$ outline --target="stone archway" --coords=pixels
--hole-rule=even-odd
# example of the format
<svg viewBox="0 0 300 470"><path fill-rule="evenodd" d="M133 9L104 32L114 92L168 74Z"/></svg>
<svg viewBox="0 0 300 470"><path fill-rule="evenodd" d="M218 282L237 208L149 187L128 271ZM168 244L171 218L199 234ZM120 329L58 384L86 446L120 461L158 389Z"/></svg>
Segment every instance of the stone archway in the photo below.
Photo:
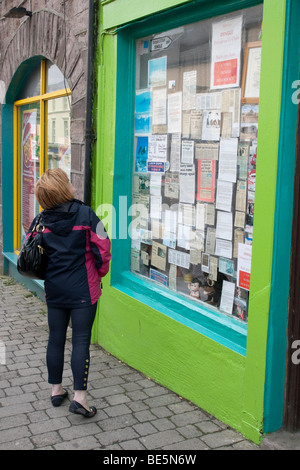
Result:
<svg viewBox="0 0 300 470"><path fill-rule="evenodd" d="M72 183L78 188L77 197L82 198L83 194L83 175L85 148L86 90L86 62L77 39L68 25L63 16L55 12L41 9L33 13L31 17L24 20L20 25L11 39L5 51L1 66L0 75L6 92L18 69L22 63L35 56L40 56L48 59L59 68L67 80L72 93L71 120Z"/></svg>

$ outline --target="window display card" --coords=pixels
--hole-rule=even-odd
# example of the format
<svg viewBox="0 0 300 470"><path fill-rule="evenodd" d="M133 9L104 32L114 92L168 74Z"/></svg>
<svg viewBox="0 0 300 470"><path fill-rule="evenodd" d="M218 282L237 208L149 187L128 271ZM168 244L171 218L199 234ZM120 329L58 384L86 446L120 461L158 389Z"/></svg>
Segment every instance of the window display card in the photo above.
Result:
<svg viewBox="0 0 300 470"><path fill-rule="evenodd" d="M177 243L178 247L184 248L186 250L190 250L190 233L191 229L190 226L187 226L182 224L178 224L178 230Z"/></svg>
<svg viewBox="0 0 300 470"><path fill-rule="evenodd" d="M190 139L201 140L202 138L203 116L202 112L198 112L194 110L191 111L190 128Z"/></svg>
<svg viewBox="0 0 300 470"><path fill-rule="evenodd" d="M152 269L150 269L150 279L161 284L165 286L167 286L168 282L168 280L167 276L162 273L159 272L159 271Z"/></svg>
<svg viewBox="0 0 300 470"><path fill-rule="evenodd" d="M220 272L228 276L233 277L234 275L234 261L232 260L220 257L219 260L219 272Z"/></svg>
<svg viewBox="0 0 300 470"><path fill-rule="evenodd" d="M205 253L202 253L201 262L201 266L202 272L209 273L210 265L210 258L209 254Z"/></svg>
<svg viewBox="0 0 300 470"><path fill-rule="evenodd" d="M182 92L173 93L168 95L168 133L172 134L177 133L181 134L182 130Z"/></svg>
<svg viewBox="0 0 300 470"><path fill-rule="evenodd" d="M180 167L179 184L180 182L180 202L194 204L195 198L195 169L194 165L185 164L181 164Z"/></svg>
<svg viewBox="0 0 300 470"><path fill-rule="evenodd" d="M152 218L151 221L152 240L155 240L162 239L162 222L156 219Z"/></svg>
<svg viewBox="0 0 300 470"><path fill-rule="evenodd" d="M234 230L234 243L233 256L234 258L238 258L238 248L239 244L243 244L244 242L244 230L238 228Z"/></svg>
<svg viewBox="0 0 300 470"><path fill-rule="evenodd" d="M246 181L242 180L238 180L237 182L236 191L236 208L235 206L236 211L245 212L246 208L247 188Z"/></svg>
<svg viewBox="0 0 300 470"><path fill-rule="evenodd" d="M170 265L169 274L169 288L175 291L176 291L176 286L177 270L177 266L173 264Z"/></svg>
<svg viewBox="0 0 300 470"><path fill-rule="evenodd" d="M241 142L240 140L238 147L237 165L238 167L238 178L241 180L246 180L248 176L248 166L249 152L250 148L249 146L249 142Z"/></svg>
<svg viewBox="0 0 300 470"><path fill-rule="evenodd" d="M227 125L231 128L231 133L227 137L239 137L240 129L240 113L241 105L240 107L241 97L241 88L235 88L233 89L223 90L222 95L222 113L227 115L227 113L231 113L231 123Z"/></svg>
<svg viewBox="0 0 300 470"><path fill-rule="evenodd" d="M194 265L202 264L201 263L201 257L202 251L199 251L201 250L191 248L190 251L190 263Z"/></svg>
<svg viewBox="0 0 300 470"><path fill-rule="evenodd" d="M189 226L195 226L195 208L193 205L189 204L179 204L178 211L178 223L180 223Z"/></svg>
<svg viewBox="0 0 300 470"><path fill-rule="evenodd" d="M215 225L215 205L213 204L205 204L206 208L205 215L205 224L210 225Z"/></svg>
<svg viewBox="0 0 300 470"><path fill-rule="evenodd" d="M183 112L182 117L182 138L187 139L191 138L190 137L191 127L191 116L190 112Z"/></svg>
<svg viewBox="0 0 300 470"><path fill-rule="evenodd" d="M202 137L203 140L214 141L219 141L220 137L221 116L221 112L217 110L204 110L203 113Z"/></svg>
<svg viewBox="0 0 300 470"><path fill-rule="evenodd" d="M217 184L217 185L216 208L227 212L231 212L232 204L233 186L234 185L230 182L219 180L218 179Z"/></svg>
<svg viewBox="0 0 300 470"><path fill-rule="evenodd" d="M167 270L166 269L167 251L167 247L160 243L153 241L152 245L151 262L151 266L153 266L163 271Z"/></svg>
<svg viewBox="0 0 300 470"><path fill-rule="evenodd" d="M140 272L140 252L134 249L132 249L131 252L131 266L134 271L139 272Z"/></svg>
<svg viewBox="0 0 300 470"><path fill-rule="evenodd" d="M192 140L182 140L181 160L182 163L189 164L193 164L194 160L194 141Z"/></svg>
<svg viewBox="0 0 300 470"><path fill-rule="evenodd" d="M221 135L222 138L231 138L232 134L232 113L230 112L223 112L222 115Z"/></svg>
<svg viewBox="0 0 300 470"><path fill-rule="evenodd" d="M152 126L157 126L166 125L167 113L167 92L166 88L162 88L164 89L153 89L152 96Z"/></svg>
<svg viewBox="0 0 300 470"><path fill-rule="evenodd" d="M216 237L216 242L215 255L230 259L232 258L232 242L230 241L217 238Z"/></svg>
<svg viewBox="0 0 300 470"><path fill-rule="evenodd" d="M167 135L162 135L156 134L154 135L150 135L148 138L148 160L151 161L155 161L159 162L166 161L167 157Z"/></svg>
<svg viewBox="0 0 300 470"><path fill-rule="evenodd" d="M180 166L181 145L181 134L176 133L172 135L171 143L170 158L170 171L175 172L179 172Z"/></svg>
<svg viewBox="0 0 300 470"><path fill-rule="evenodd" d="M197 191L197 200L207 202L214 202L215 198L215 188L216 166L216 160L204 160L198 160L198 168Z"/></svg>
<svg viewBox="0 0 300 470"><path fill-rule="evenodd" d="M162 202L162 198L159 196L151 196L150 199L150 217L156 219L161 219Z"/></svg>
<svg viewBox="0 0 300 470"><path fill-rule="evenodd" d="M239 86L240 76L241 46L243 16L238 16L240 17L229 18L216 22L212 24L212 39L211 62L211 79L210 88L212 89L234 87Z"/></svg>
<svg viewBox="0 0 300 470"><path fill-rule="evenodd" d="M177 250L169 249L168 252L168 262L177 266L183 267L184 268L189 269L190 261L190 255L184 252L179 251Z"/></svg>
<svg viewBox="0 0 300 470"><path fill-rule="evenodd" d="M196 143L195 148L195 155L196 159L207 159L218 160L219 154L219 143Z"/></svg>
<svg viewBox="0 0 300 470"><path fill-rule="evenodd" d="M163 244L169 247L174 249L176 247L177 231L177 212L169 210L166 210L164 214L163 233Z"/></svg>
<svg viewBox="0 0 300 470"><path fill-rule="evenodd" d="M210 280L217 281L218 269L218 258L211 256L210 255L209 266L209 276L208 276Z"/></svg>
<svg viewBox="0 0 300 470"><path fill-rule="evenodd" d="M150 175L150 194L154 196L160 196L161 194L162 181L162 177L161 173L154 173Z"/></svg>
<svg viewBox="0 0 300 470"><path fill-rule="evenodd" d="M252 249L252 245L245 244L239 243L238 248L238 258L237 279L237 283L238 287L248 290L250 290L250 283L251 267Z"/></svg>
<svg viewBox="0 0 300 470"><path fill-rule="evenodd" d="M178 174L168 173L170 174L166 174L165 179L164 193L166 197L174 199L179 199L179 176Z"/></svg>
<svg viewBox="0 0 300 470"><path fill-rule="evenodd" d="M225 240L229 240L232 241L233 222L233 218L232 213L220 211L217 211L217 217L216 236L217 238L221 238Z"/></svg>
<svg viewBox="0 0 300 470"><path fill-rule="evenodd" d="M152 116L151 114L139 113L135 113L135 136L149 135L152 131Z"/></svg>
<svg viewBox="0 0 300 470"><path fill-rule="evenodd" d="M220 306L220 310L226 313L231 314L232 314L233 305L234 299L235 287L235 283L229 282L224 280L223 283L222 288L221 301Z"/></svg>
<svg viewBox="0 0 300 470"><path fill-rule="evenodd" d="M237 175L237 160L238 142L238 138L233 138L229 139L220 139L219 166L219 171L218 176L220 180L227 181L235 183Z"/></svg>
<svg viewBox="0 0 300 470"><path fill-rule="evenodd" d="M146 136L140 136L138 137L137 138L136 150L135 163L135 172L140 173L145 173L147 172L148 150L148 137Z"/></svg>
<svg viewBox="0 0 300 470"><path fill-rule="evenodd" d="M206 252L210 254L215 254L216 233L216 229L212 227L208 227L207 229L206 242Z"/></svg>
<svg viewBox="0 0 300 470"><path fill-rule="evenodd" d="M222 101L222 93L220 92L215 92L211 93L198 93L196 96L196 109L199 110L216 109L220 110Z"/></svg>
<svg viewBox="0 0 300 470"><path fill-rule="evenodd" d="M133 180L133 193L149 194L150 182L150 180L149 175L134 175Z"/></svg>
<svg viewBox="0 0 300 470"><path fill-rule="evenodd" d="M167 73L167 56L163 56L165 57L161 57L154 59L152 59L148 61L148 88L159 86L164 86L166 85Z"/></svg>
<svg viewBox="0 0 300 470"><path fill-rule="evenodd" d="M152 113L152 94L151 90L147 89L136 90L136 98L135 109L136 113L144 114L148 114L148 115Z"/></svg>
<svg viewBox="0 0 300 470"><path fill-rule="evenodd" d="M183 110L188 110L195 109L196 107L196 94L197 76L197 72L198 71L194 70L192 71L184 72L183 75Z"/></svg>
<svg viewBox="0 0 300 470"><path fill-rule="evenodd" d="M237 211L235 213L234 226L237 227L244 228L245 224L245 220L246 216L245 212L241 212Z"/></svg>
<svg viewBox="0 0 300 470"><path fill-rule="evenodd" d="M205 204L196 203L196 229L199 230L204 231L205 227L205 219L206 209Z"/></svg>

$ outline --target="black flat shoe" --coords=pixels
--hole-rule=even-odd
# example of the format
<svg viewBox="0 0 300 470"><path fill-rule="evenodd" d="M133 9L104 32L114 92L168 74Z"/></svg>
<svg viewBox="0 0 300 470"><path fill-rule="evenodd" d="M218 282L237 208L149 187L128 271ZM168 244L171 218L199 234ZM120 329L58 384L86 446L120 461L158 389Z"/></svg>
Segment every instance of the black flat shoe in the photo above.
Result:
<svg viewBox="0 0 300 470"><path fill-rule="evenodd" d="M63 389L65 393L61 395L59 395L51 396L51 402L54 407L57 407L61 405L66 397L68 396L68 391L65 389Z"/></svg>
<svg viewBox="0 0 300 470"><path fill-rule="evenodd" d="M94 417L97 411L97 410L94 406L90 407L90 412L79 403L77 401L73 400L70 405L69 410L71 412L77 414L79 414L87 418Z"/></svg>

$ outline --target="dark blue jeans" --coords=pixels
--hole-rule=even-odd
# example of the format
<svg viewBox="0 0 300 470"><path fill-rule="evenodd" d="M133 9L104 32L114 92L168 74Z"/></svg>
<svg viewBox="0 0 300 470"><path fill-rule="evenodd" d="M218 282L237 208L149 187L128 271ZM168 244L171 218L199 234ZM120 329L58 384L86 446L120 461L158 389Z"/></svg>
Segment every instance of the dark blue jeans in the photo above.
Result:
<svg viewBox="0 0 300 470"><path fill-rule="evenodd" d="M89 307L74 309L48 307L49 341L48 340L47 354L48 382L51 384L58 384L62 383L63 370L64 366L64 354L67 328L71 317L72 327L72 344L71 367L73 375L73 380L74 390L86 390L87 386L90 361L90 349L91 331L96 312L97 303Z"/></svg>

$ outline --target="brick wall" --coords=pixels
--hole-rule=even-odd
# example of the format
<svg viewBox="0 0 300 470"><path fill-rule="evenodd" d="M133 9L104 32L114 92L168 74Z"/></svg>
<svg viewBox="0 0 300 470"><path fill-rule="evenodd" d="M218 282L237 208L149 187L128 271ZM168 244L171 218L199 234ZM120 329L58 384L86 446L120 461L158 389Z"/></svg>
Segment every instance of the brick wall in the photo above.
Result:
<svg viewBox="0 0 300 470"><path fill-rule="evenodd" d="M71 178L73 183L77 188L77 198L83 198L83 179L84 173L85 139L86 86L87 78L88 36L88 0L26 0L22 2L18 0L1 0L0 6L0 108L4 101L6 91L16 71L22 62L36 55L43 56L58 66L67 79L72 92L71 125L71 147L72 159ZM32 11L32 17L25 16L20 19L4 18L3 16L10 8L20 5ZM2 219L1 217L0 230L0 254L2 251ZM2 213L2 185L0 180L1 189L0 204L0 218ZM2 144L0 136L0 160L2 157Z"/></svg>

